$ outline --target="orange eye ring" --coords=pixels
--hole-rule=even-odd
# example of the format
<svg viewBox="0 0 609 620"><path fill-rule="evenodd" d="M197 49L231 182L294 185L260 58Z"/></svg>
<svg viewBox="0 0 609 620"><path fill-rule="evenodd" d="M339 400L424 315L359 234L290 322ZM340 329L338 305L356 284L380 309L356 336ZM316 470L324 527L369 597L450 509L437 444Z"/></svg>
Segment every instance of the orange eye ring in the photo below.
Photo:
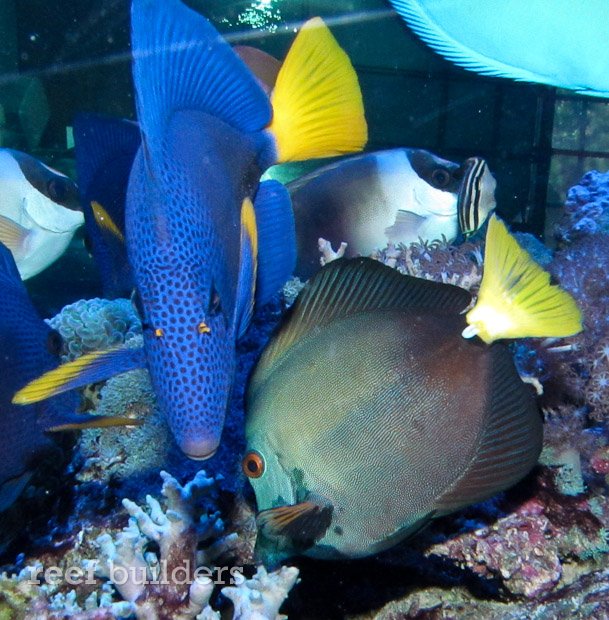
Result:
<svg viewBox="0 0 609 620"><path fill-rule="evenodd" d="M154 335L158 338L159 338L163 337L164 333L163 329L161 328L156 328L154 331Z"/></svg>
<svg viewBox="0 0 609 620"><path fill-rule="evenodd" d="M242 471L247 477L253 479L261 477L265 470L265 462L263 457L258 451L249 451L244 457L242 461Z"/></svg>

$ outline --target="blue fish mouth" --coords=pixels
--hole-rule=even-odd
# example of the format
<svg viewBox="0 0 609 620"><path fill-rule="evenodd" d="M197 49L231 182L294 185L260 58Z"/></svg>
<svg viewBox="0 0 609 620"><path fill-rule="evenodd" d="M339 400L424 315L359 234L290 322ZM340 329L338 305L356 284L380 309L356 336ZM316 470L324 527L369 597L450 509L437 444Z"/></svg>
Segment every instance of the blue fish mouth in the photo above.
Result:
<svg viewBox="0 0 609 620"><path fill-rule="evenodd" d="M215 447L212 451L202 454L192 454L188 452L183 450L183 452L186 456L192 460L198 461L202 461L207 460L213 457L219 448Z"/></svg>

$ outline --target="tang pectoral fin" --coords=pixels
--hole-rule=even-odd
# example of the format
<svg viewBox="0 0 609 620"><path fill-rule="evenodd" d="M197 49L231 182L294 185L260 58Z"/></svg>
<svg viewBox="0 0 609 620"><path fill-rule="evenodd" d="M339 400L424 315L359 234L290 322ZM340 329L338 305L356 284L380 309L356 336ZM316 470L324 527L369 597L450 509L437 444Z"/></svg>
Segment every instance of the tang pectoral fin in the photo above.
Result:
<svg viewBox="0 0 609 620"><path fill-rule="evenodd" d="M419 235L418 231L427 218L409 211L401 210L397 210L396 217L394 224L388 227L384 231L387 237L388 242L393 243L410 242L411 239L416 239Z"/></svg>
<svg viewBox="0 0 609 620"><path fill-rule="evenodd" d="M62 365L44 374L40 377L32 381L14 395L12 402L16 404L29 404L43 400L67 391L105 380L118 374L146 366L146 358L143 348L133 348L122 346L103 351L97 351L86 354L75 360Z"/></svg>
<svg viewBox="0 0 609 620"><path fill-rule="evenodd" d="M260 184L254 202L259 243L258 268L256 291L256 305L262 305L268 302L293 273L296 261L296 242L294 218L291 201L287 187L275 180L267 180Z"/></svg>
<svg viewBox="0 0 609 620"><path fill-rule="evenodd" d="M289 549L295 552L301 552L312 546L324 536L332 521L333 505L323 499L315 498L297 504L277 507L260 512L257 518L259 536L257 546L264 540L267 546L274 543L276 547L284 550Z"/></svg>
<svg viewBox="0 0 609 620"><path fill-rule="evenodd" d="M66 414L59 417L55 416L51 419L43 421L44 430L50 432L57 432L73 430L81 430L93 428L103 428L127 426L139 426L143 423L140 419L118 416L111 416L84 414L75 414Z"/></svg>
<svg viewBox="0 0 609 620"><path fill-rule="evenodd" d="M9 218L0 215L0 241L11 250L12 253L16 255L22 250L27 238L29 234L29 230L18 224Z"/></svg>

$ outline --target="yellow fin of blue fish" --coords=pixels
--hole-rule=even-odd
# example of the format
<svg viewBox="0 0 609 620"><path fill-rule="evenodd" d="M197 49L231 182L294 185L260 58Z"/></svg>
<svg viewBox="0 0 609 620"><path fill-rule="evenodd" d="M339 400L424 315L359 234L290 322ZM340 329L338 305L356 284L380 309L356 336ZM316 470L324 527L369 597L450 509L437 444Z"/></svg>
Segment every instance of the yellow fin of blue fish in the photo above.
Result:
<svg viewBox="0 0 609 620"><path fill-rule="evenodd" d="M146 360L143 348L133 348L121 346L103 351L96 351L86 354L75 360L61 365L29 383L23 388L16 392L12 400L14 404L29 404L50 398L55 395L107 379L118 374L146 366Z"/></svg>
<svg viewBox="0 0 609 620"><path fill-rule="evenodd" d="M237 333L240 338L247 328L253 315L257 272L258 238L256 219L253 202L247 196L242 202L241 213L240 268L236 299L237 309L235 315Z"/></svg>
<svg viewBox="0 0 609 620"><path fill-rule="evenodd" d="M258 235L258 277L256 287L256 305L260 306L266 304L292 274L296 263L296 238L294 216L289 192L284 185L275 180L266 180L259 185L254 201L254 205Z"/></svg>
<svg viewBox="0 0 609 620"><path fill-rule="evenodd" d="M380 262L367 258L339 259L328 264L311 280L307 283L291 309L290 320L285 322L265 350L258 364L257 373L269 371L285 352L312 331L319 329L333 321L352 314L382 309L395 309L412 308L457 314L463 312L471 302L472 298L468 291L458 287L404 275L395 270L390 270Z"/></svg>
<svg viewBox="0 0 609 620"><path fill-rule="evenodd" d="M3 216L0 216L0 241L14 253L20 250L29 233L29 231L12 220Z"/></svg>
<svg viewBox="0 0 609 620"><path fill-rule="evenodd" d="M125 237L111 217L101 204L96 201L91 201L91 207L96 223L101 230L114 237L123 244L125 241Z"/></svg>
<svg viewBox="0 0 609 620"><path fill-rule="evenodd" d="M550 274L540 267L509 233L505 225L494 215L490 220L487 232L484 262L484 272L476 305L466 315L468 326L463 332L464 337L478 336L487 343L506 338L541 337L560 337L573 335L582 330L582 315L573 298L558 286L550 283Z"/></svg>
<svg viewBox="0 0 609 620"><path fill-rule="evenodd" d="M127 417L84 414L73 414L68 416L62 416L61 419L56 419L44 429L49 432L61 432L71 430L81 430L93 428L103 428L129 426L138 426L142 424L142 420Z"/></svg>
<svg viewBox="0 0 609 620"><path fill-rule="evenodd" d="M333 156L360 151L367 142L367 128L362 97L356 73L347 55L340 47L321 18L313 18L304 24L293 43L279 73L271 98L273 118L269 128L276 141L277 159L281 162Z"/></svg>

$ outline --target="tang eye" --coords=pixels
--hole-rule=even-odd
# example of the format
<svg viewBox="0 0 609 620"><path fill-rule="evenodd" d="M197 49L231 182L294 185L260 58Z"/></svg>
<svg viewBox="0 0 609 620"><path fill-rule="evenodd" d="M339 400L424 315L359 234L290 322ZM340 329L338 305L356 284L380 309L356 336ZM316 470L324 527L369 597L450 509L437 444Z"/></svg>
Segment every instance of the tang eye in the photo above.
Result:
<svg viewBox="0 0 609 620"><path fill-rule="evenodd" d="M55 356L58 356L62 353L64 344L62 338L60 334L57 330L51 330L47 336L47 340L46 345L48 352Z"/></svg>
<svg viewBox="0 0 609 620"><path fill-rule="evenodd" d="M201 334L206 334L211 332L211 331L210 327L203 321L198 324L197 329L198 333Z"/></svg>
<svg viewBox="0 0 609 620"><path fill-rule="evenodd" d="M214 288L212 291L209 309L209 314L213 316L218 314L221 310L221 304L220 297L218 293Z"/></svg>
<svg viewBox="0 0 609 620"><path fill-rule="evenodd" d="M447 186L451 180L451 176L448 170L441 168L436 168L431 174L431 180L435 187L442 188Z"/></svg>
<svg viewBox="0 0 609 620"><path fill-rule="evenodd" d="M249 451L244 457L242 461L242 470L245 475L250 478L258 478L262 476L265 470L265 464L264 459L261 454L256 451Z"/></svg>
<svg viewBox="0 0 609 620"><path fill-rule="evenodd" d="M58 203L62 203L66 200L68 195L68 191L67 184L65 180L59 177L55 177L48 182L47 187L47 191L49 196L54 202Z"/></svg>
<svg viewBox="0 0 609 620"><path fill-rule="evenodd" d="M154 331L154 333L155 337L160 338L161 338L164 336L164 332L162 328L156 328Z"/></svg>

